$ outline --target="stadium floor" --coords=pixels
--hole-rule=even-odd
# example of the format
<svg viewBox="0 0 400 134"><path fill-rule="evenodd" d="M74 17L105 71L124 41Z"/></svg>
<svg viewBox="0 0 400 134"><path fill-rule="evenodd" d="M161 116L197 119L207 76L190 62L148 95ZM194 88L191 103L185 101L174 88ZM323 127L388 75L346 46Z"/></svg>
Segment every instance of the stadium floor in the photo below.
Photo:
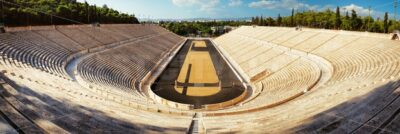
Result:
<svg viewBox="0 0 400 134"><path fill-rule="evenodd" d="M240 82L234 73L216 50L216 49L209 40L188 40L161 75L155 82L152 87L152 90L158 95L166 99L180 103L200 105L207 104L212 104L227 101L240 95L244 91L242 86L238 86Z"/></svg>
<svg viewBox="0 0 400 134"><path fill-rule="evenodd" d="M217 93L220 91L219 84L219 80L210 55L205 41L193 41L186 56L185 60L179 73L175 89L178 92L184 95L191 96L209 96Z"/></svg>

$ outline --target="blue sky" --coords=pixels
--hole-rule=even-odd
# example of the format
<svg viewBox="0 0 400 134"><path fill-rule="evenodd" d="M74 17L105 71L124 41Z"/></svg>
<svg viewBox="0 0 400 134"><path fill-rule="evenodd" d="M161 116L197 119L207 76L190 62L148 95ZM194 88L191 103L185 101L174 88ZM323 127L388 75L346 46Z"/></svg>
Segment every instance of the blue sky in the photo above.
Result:
<svg viewBox="0 0 400 134"><path fill-rule="evenodd" d="M371 7L371 15L375 17L383 16L384 12L390 12L392 18L394 10L393 7L393 0L86 0L89 4L96 4L97 6L101 6L105 4L109 7L113 8L125 13L133 13L140 18L163 19L174 19L197 18L236 18L249 17L259 15L276 17L279 12L282 15L289 15L292 7L299 11L308 10L325 10L328 8L333 9L340 5L341 11L355 9L360 15L368 15L369 13L368 7ZM83 2L84 0L77 0Z"/></svg>

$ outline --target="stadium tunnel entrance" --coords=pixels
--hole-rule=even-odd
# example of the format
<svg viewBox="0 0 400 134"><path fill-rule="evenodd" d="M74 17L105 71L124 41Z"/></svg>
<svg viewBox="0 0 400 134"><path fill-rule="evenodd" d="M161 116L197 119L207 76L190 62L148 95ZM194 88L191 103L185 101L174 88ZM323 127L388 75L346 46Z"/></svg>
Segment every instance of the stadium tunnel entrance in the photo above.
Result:
<svg viewBox="0 0 400 134"><path fill-rule="evenodd" d="M245 87L238 77L214 46L211 41L206 39L202 40L198 39L189 39L175 56L162 73L152 85L151 88L154 93L159 96L170 101L181 103L194 105L194 108L200 108L204 105L221 103L229 101L243 95L246 89Z"/></svg>

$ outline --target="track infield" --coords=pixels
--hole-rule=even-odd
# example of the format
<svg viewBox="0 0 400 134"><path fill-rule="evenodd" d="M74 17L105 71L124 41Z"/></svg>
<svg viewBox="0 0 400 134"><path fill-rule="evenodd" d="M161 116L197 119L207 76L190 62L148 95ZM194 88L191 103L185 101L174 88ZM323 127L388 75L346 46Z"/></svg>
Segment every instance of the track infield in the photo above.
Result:
<svg viewBox="0 0 400 134"><path fill-rule="evenodd" d="M177 80L175 84L175 90L180 93L189 96L210 96L216 94L221 90L220 86L220 82L214 66L208 49L205 41L193 41L190 47L178 76Z"/></svg>

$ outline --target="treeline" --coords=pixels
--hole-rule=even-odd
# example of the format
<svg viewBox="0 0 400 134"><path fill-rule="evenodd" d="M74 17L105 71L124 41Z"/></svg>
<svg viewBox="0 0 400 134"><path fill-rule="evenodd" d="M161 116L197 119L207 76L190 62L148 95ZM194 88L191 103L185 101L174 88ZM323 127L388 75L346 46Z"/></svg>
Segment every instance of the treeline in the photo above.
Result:
<svg viewBox="0 0 400 134"><path fill-rule="evenodd" d="M104 5L101 7L94 5L89 5L86 1L83 3L78 2L75 0L7 0L4 2L0 1L1 12L0 17L0 22L7 26L16 26L39 25L53 25L85 23L88 24L97 22L100 23L139 23L137 19L134 15L129 14L121 13Z"/></svg>
<svg viewBox="0 0 400 134"><path fill-rule="evenodd" d="M221 34L221 33L212 30L212 27L227 26L235 26L246 25L250 25L250 22L244 21L210 21L206 22L192 21L184 21L180 22L172 21L161 21L160 20L159 25L175 33L182 36L187 36L191 34L203 36L217 36Z"/></svg>
<svg viewBox="0 0 400 134"><path fill-rule="evenodd" d="M350 13L346 11L345 15L341 15L340 7L336 7L336 11L331 11L330 9L320 12L309 11L299 12L295 12L293 8L291 15L283 17L279 15L275 18L270 17L264 18L262 16L258 17L252 17L251 23L254 25L265 26L290 26L288 27L301 26L314 28L335 29L347 30L358 31L366 31L373 32L386 33L391 32L399 28L399 22L394 20L389 20L387 11L384 15L382 20L380 17L375 19L369 16L359 16L355 10L351 10Z"/></svg>

